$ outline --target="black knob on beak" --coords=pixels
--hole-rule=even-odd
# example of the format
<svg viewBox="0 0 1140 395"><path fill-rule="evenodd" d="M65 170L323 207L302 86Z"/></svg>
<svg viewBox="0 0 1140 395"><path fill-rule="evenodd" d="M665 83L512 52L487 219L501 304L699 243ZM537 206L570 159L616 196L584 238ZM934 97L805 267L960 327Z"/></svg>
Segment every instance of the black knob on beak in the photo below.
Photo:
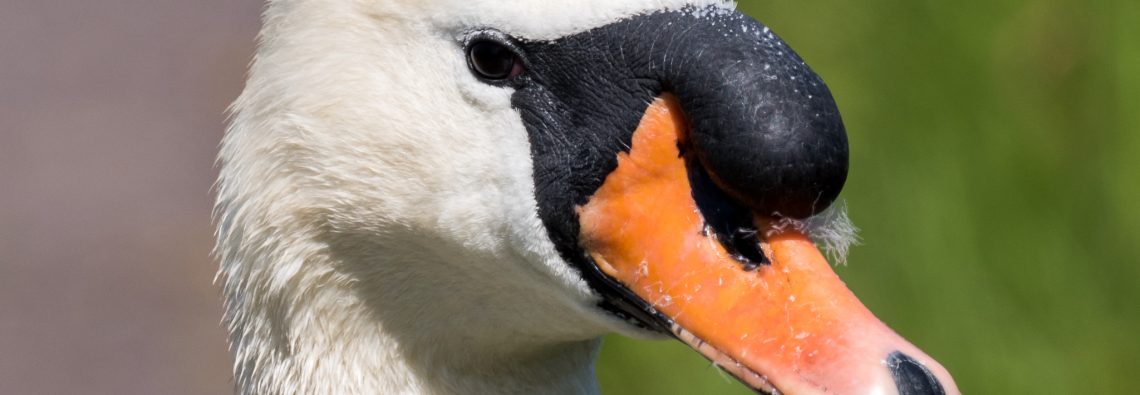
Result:
<svg viewBox="0 0 1140 395"><path fill-rule="evenodd" d="M719 186L758 214L802 218L824 210L835 200L845 182L848 168L848 146L844 127L832 95L821 79L778 37L762 24L740 13L720 13L708 20L694 20L691 28L661 30L672 36L656 39L655 43L667 43L668 54L661 66L661 79L666 89L675 92L692 125L691 142L702 164Z"/></svg>

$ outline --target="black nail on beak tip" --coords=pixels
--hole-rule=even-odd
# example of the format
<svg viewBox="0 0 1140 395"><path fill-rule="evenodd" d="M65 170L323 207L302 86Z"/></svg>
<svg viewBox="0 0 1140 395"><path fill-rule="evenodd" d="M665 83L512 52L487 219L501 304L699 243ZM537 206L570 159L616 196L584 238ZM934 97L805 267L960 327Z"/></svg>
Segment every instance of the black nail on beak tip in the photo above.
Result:
<svg viewBox="0 0 1140 395"><path fill-rule="evenodd" d="M924 366L912 358L900 352L894 352L888 356L886 363L890 370L900 395L945 395L945 390L936 377Z"/></svg>

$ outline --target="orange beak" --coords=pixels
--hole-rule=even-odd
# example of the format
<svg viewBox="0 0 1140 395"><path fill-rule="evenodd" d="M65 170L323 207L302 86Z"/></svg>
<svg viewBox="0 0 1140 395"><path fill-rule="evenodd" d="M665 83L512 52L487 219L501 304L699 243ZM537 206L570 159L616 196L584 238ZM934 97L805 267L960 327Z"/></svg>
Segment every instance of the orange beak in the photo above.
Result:
<svg viewBox="0 0 1140 395"><path fill-rule="evenodd" d="M630 152L620 154L617 167L585 205L579 207L582 246L603 273L624 286L671 322L672 334L755 390L770 393L809 394L955 394L959 393L947 370L876 319L848 290L809 238L797 231L772 226L774 219L755 216L752 220L760 232L757 242L768 262L755 267L742 265L707 228L693 195L686 155L678 148L686 143L686 124L676 100L667 94L651 104L634 135Z"/></svg>

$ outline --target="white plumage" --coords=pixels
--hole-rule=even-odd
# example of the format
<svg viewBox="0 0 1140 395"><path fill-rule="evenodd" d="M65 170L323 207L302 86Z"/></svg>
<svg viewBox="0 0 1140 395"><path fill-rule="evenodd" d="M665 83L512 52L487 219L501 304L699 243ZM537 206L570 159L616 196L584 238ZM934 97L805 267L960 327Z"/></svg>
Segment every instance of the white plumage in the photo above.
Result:
<svg viewBox="0 0 1140 395"><path fill-rule="evenodd" d="M631 332L628 326L593 308L596 300L577 273L559 257L538 218L526 130L509 102L511 90L479 83L466 67L459 38L469 29L488 25L521 37L549 39L598 26L638 13L693 4L733 5L713 0L510 0L270 0L245 90L235 104L221 150L217 205L219 272L234 353L236 384L240 393L407 394L484 393L596 393L593 365L601 334L614 331Z"/></svg>

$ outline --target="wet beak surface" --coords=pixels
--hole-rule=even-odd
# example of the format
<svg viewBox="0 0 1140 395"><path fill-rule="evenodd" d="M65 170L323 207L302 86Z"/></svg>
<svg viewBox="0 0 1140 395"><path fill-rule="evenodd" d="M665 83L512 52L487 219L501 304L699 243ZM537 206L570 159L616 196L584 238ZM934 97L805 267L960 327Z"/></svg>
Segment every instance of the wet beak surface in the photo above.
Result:
<svg viewBox="0 0 1140 395"><path fill-rule="evenodd" d="M752 218L760 233L757 239L768 263L753 267L740 264L709 231L694 198L683 150L686 134L684 116L675 99L666 94L651 104L634 135L630 152L620 154L617 169L608 176L600 189L579 210L582 246L602 272L625 287L670 320L672 333L677 337L757 391L773 393L810 394L954 394L959 393L946 370L875 318L844 285L808 237L791 227L773 225L771 218Z"/></svg>

